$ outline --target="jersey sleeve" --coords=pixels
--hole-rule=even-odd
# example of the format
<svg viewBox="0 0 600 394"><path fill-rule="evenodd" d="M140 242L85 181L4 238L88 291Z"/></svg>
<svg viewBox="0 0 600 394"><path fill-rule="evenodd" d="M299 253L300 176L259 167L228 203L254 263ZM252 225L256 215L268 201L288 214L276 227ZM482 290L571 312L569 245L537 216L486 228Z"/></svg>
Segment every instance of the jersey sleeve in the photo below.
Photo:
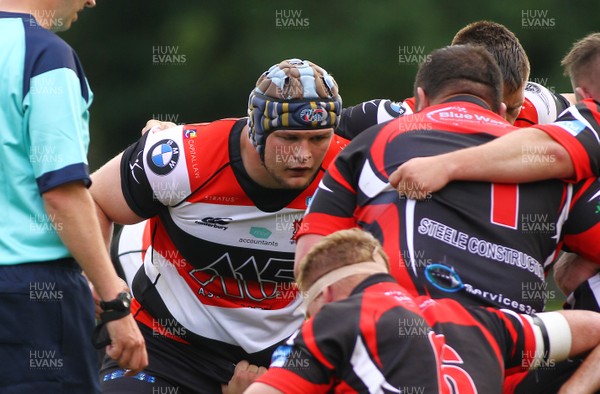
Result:
<svg viewBox="0 0 600 394"><path fill-rule="evenodd" d="M122 190L129 207L140 217L148 218L156 215L160 209L166 206L173 206L185 200L191 193L190 181L186 161L186 151L182 149L185 138L189 138L189 133L186 133L183 126L178 126L167 130L146 133L142 138L125 150L121 163Z"/></svg>
<svg viewBox="0 0 600 394"><path fill-rule="evenodd" d="M563 235L564 249L577 254L589 260L600 264L600 229L600 180L597 178L590 178L585 181L579 183L575 185L575 196L567 219L563 228Z"/></svg>
<svg viewBox="0 0 600 394"><path fill-rule="evenodd" d="M387 99L374 99L349 107L343 109L338 127L336 128L335 133L349 140L351 140L357 136L363 131L374 125L380 124L404 115L414 113L408 104L395 102Z"/></svg>
<svg viewBox="0 0 600 394"><path fill-rule="evenodd" d="M25 118L28 122L29 158L41 194L57 186L74 181L83 181L88 187L91 183L89 173L87 155L89 140L89 107L93 98L81 66L73 50L64 42L46 32L37 32L38 36L26 35L28 50L37 53L26 59L24 79L24 92L22 105Z"/></svg>
<svg viewBox="0 0 600 394"><path fill-rule="evenodd" d="M578 286L567 298L563 309L576 309L589 310L597 312L600 312L600 273L597 273Z"/></svg>
<svg viewBox="0 0 600 394"><path fill-rule="evenodd" d="M600 176L600 104L592 99L586 99L574 106L569 107L566 111L564 111L554 123L545 125L538 125L532 126L545 132L563 146L567 151L573 162L575 170L575 181L579 181L586 178L594 176Z"/></svg>
<svg viewBox="0 0 600 394"><path fill-rule="evenodd" d="M558 312L547 312L531 315L518 314L506 309L499 310L491 308L473 308L472 313L479 315L479 319L483 321L495 338L504 358L505 368L505 374L509 375L526 370L531 370L543 367L552 367L557 362L567 360L571 346L571 332L567 320Z"/></svg>
<svg viewBox="0 0 600 394"><path fill-rule="evenodd" d="M352 143L338 155L336 159L329 167L322 179L308 207L297 235L299 237L306 234L313 234L326 235L341 229L356 227L356 223L353 214L356 203L356 193L353 180L354 176L352 162L354 148ZM355 155L360 154L356 151Z"/></svg>

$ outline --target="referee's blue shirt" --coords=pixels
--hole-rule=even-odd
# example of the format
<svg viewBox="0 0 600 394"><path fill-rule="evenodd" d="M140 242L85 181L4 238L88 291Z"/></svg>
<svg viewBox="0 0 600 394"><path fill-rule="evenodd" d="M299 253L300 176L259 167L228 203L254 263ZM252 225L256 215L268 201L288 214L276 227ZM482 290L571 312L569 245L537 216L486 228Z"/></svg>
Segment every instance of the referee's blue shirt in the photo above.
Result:
<svg viewBox="0 0 600 394"><path fill-rule="evenodd" d="M89 140L89 108L93 96L75 51L55 34L41 27L30 14L0 12L0 208L0 266L53 260L71 256L61 241L44 208L42 193L60 185L74 181L83 181L86 185L90 184L87 156Z"/></svg>

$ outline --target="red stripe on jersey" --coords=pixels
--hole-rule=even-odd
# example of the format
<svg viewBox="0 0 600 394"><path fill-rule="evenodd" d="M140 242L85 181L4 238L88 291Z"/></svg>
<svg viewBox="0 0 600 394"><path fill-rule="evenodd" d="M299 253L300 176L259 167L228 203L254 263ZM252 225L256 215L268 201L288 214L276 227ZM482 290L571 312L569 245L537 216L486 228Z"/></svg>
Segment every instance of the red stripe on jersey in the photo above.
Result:
<svg viewBox="0 0 600 394"><path fill-rule="evenodd" d="M351 192L355 194L356 192L354 188L350 184L344 177L341 173L337 167L335 163L333 165L329 166L328 171L329 174L334 180L336 182Z"/></svg>
<svg viewBox="0 0 600 394"><path fill-rule="evenodd" d="M503 388L503 394L514 394L516 389L523 380L527 377L528 373L527 371L523 371L515 373L505 377Z"/></svg>
<svg viewBox="0 0 600 394"><path fill-rule="evenodd" d="M566 149L573 163L575 174L573 181L578 181L594 176L590 167L590 162L588 154L585 148L578 139L560 127L552 124L548 124L546 125L535 125L532 127L542 130L559 143Z"/></svg>
<svg viewBox="0 0 600 394"><path fill-rule="evenodd" d="M590 111L596 123L600 124L600 106L592 99L587 99L582 101L582 102Z"/></svg>
<svg viewBox="0 0 600 394"><path fill-rule="evenodd" d="M359 393L356 389L352 388L346 381L341 381L337 384L336 384L334 393L345 394L352 394Z"/></svg>
<svg viewBox="0 0 600 394"><path fill-rule="evenodd" d="M229 308L259 308L265 310L273 310L283 308L295 300L298 293L298 289L290 285L290 290L286 289L285 294L278 294L278 288L275 282L242 281L231 277L225 277L218 275L216 270L208 268L204 270L196 269L183 258L169 237L162 223L157 222L156 232L153 247L166 260L175 267L179 274L200 301L205 305ZM210 266L220 264L229 265L227 253L219 260L213 262Z"/></svg>
<svg viewBox="0 0 600 394"><path fill-rule="evenodd" d="M565 245L567 245L570 251L576 253L589 260L596 262L600 262L600 241L598 243L600 231L600 223L589 229L579 234L571 235L565 235L563 240Z"/></svg>
<svg viewBox="0 0 600 394"><path fill-rule="evenodd" d="M384 232L382 245L389 258L390 273L411 295L415 296L419 295L409 271L406 263L403 258L403 252L400 245L401 229L400 220L397 206L394 204L379 204L377 205L368 205L360 208L356 211L355 216L359 222L363 222L369 224L376 223Z"/></svg>
<svg viewBox="0 0 600 394"><path fill-rule="evenodd" d="M365 289L361 306L360 323L359 321L360 330L371 355L373 360L382 371L383 369L383 364L379 356L377 340L377 331L376 326L381 316L389 310L398 307L400 298L405 297L402 301L401 306L405 309L419 315L420 311L416 305L412 301L407 292L405 293L403 288L392 282L381 282ZM391 295L388 297L381 297L382 294ZM373 305L377 305L377 309L373 310Z"/></svg>
<svg viewBox="0 0 600 394"><path fill-rule="evenodd" d="M161 335L178 342L189 345L190 343L183 339L173 334L166 329L160 323L160 322L153 318L139 303L134 297L131 303L131 312L134 317L136 321L143 324L154 331L161 334Z"/></svg>
<svg viewBox="0 0 600 394"><path fill-rule="evenodd" d="M595 182L595 178L590 178L586 179L577 192L573 197L569 209L571 210L575 204L580 198L587 190L591 184ZM564 198L561 202L561 206L562 206L564 202ZM566 198L566 187L565 189L565 200Z"/></svg>
<svg viewBox="0 0 600 394"><path fill-rule="evenodd" d="M316 384L309 381L289 370L283 368L273 367L267 370L267 372L256 379L255 382L262 383L275 388L281 392L293 394L318 393L328 393L333 383L329 384ZM352 390L351 392L356 392Z"/></svg>
<svg viewBox="0 0 600 394"><path fill-rule="evenodd" d="M299 230L297 233L296 238L300 237L303 235L310 234L327 235L339 230L357 227L356 221L354 217L350 218L344 218L322 213L310 212L303 220Z"/></svg>
<svg viewBox="0 0 600 394"><path fill-rule="evenodd" d="M536 108L534 104L526 97L524 101L520 111L514 124L517 127L528 127L534 124L538 124L538 113Z"/></svg>
<svg viewBox="0 0 600 394"><path fill-rule="evenodd" d="M325 357L319 348L314 335L314 326L313 328L314 319L310 319L304 323L301 334L304 341L310 353L322 364L326 367L331 370L336 369Z"/></svg>
<svg viewBox="0 0 600 394"><path fill-rule="evenodd" d="M203 125L189 124L184 126L182 130L183 148L185 154L187 171L191 186L195 183L194 181L199 179L202 175L201 170L201 164L199 163L202 158L198 151L197 145L199 129L201 129Z"/></svg>
<svg viewBox="0 0 600 394"><path fill-rule="evenodd" d="M498 225L509 227L515 229L517 228L519 196L518 186L514 184L497 184L495 183L491 185L491 222Z"/></svg>
<svg viewBox="0 0 600 394"><path fill-rule="evenodd" d="M461 306L457 301L450 299L443 299L433 300L425 296L420 296L415 299L415 303L421 306L421 312L428 323L432 326L436 324L451 323L459 325L477 327L484 336L489 344L492 348L499 364L503 366L503 355L497 342L495 337L489 331L489 330L470 314L468 310ZM495 312L495 310L488 308L488 309ZM507 324L510 328L509 322Z"/></svg>
<svg viewBox="0 0 600 394"><path fill-rule="evenodd" d="M534 360L536 356L536 338L531 324L523 317L519 315L524 336L523 343L523 348L520 355L521 363L519 366L505 370L505 375L518 374L524 370L528 369L528 367L534 365ZM516 333L510 332L513 337L513 343L517 343ZM513 357L519 357L519 355L514 353L516 351L516 347L513 351ZM548 349L544 349L546 352Z"/></svg>
<svg viewBox="0 0 600 394"><path fill-rule="evenodd" d="M406 104L412 109L413 113L416 112L416 99L415 97L411 97L404 100L405 105Z"/></svg>

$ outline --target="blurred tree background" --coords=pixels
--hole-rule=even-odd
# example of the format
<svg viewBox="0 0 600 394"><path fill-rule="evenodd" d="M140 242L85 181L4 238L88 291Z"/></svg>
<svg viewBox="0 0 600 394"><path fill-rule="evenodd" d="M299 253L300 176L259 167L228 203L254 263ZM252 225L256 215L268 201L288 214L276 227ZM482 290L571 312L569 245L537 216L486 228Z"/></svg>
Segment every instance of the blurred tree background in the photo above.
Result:
<svg viewBox="0 0 600 394"><path fill-rule="evenodd" d="M181 123L208 121L220 118L245 116L248 95L259 75L270 66L286 58L297 57L314 61L336 77L345 104L350 105L372 98L390 98L401 100L412 95L412 82L420 59L433 49L449 44L455 32L468 23L484 19L503 23L518 36L529 56L532 67L531 79L559 92L571 91L571 87L560 66L560 60L574 41L593 31L600 30L598 19L598 0L527 0L515 1L499 0L488 2L470 0L436 1L377 0L371 1L341 0L297 2L288 0L222 1L138 1L98 0L97 8L83 11L71 30L61 34L78 52L95 95L91 120L90 170L94 170L138 138L140 130L148 119L153 118Z"/></svg>
<svg viewBox="0 0 600 394"><path fill-rule="evenodd" d="M84 11L70 31L61 34L77 51L82 61L95 96L92 108L90 166L93 171L136 139L146 120L152 117L182 123L208 121L224 117L244 117L249 93L260 73L284 58L297 57L312 60L332 73L338 82L346 105L377 97L403 99L411 95L413 78L418 65L416 60L434 49L449 44L455 32L468 23L485 18L504 24L517 35L528 53L532 66L531 79L558 91L570 91L570 86L560 67L560 60L574 41L600 28L598 20L598 0L535 0L482 2L471 0L422 0L418 1L394 0L369 1L341 0L297 2L288 0L222 1L181 0L170 2L153 0L149 1L99 0L96 8Z"/></svg>

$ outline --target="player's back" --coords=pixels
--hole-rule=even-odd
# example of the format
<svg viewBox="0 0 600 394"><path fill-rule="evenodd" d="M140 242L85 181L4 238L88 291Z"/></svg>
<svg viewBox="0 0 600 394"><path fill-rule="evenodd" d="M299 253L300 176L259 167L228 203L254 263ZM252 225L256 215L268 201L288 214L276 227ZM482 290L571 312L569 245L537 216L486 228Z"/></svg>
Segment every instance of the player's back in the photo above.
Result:
<svg viewBox="0 0 600 394"><path fill-rule="evenodd" d="M547 291L544 282L544 270L556 253L561 227L565 219L572 195L572 187L557 180L521 185L510 185L475 182L452 183L438 193L419 195L419 185L408 185L408 195L400 198L387 182L389 175L401 164L414 157L434 155L484 143L516 129L496 114L465 98L466 102L450 102L433 106L415 114L396 119L367 131L355 139L343 152L325 177L323 189L329 189L330 193L320 190L306 218L307 226L315 226L314 232L326 227L325 234L339 226L343 229L350 218L379 239L390 257L391 272L399 282L414 294L430 295L435 298L450 297L467 304L502 307L525 313L542 310ZM311 215L324 214L332 225L315 223ZM524 152L524 160L535 157Z"/></svg>

